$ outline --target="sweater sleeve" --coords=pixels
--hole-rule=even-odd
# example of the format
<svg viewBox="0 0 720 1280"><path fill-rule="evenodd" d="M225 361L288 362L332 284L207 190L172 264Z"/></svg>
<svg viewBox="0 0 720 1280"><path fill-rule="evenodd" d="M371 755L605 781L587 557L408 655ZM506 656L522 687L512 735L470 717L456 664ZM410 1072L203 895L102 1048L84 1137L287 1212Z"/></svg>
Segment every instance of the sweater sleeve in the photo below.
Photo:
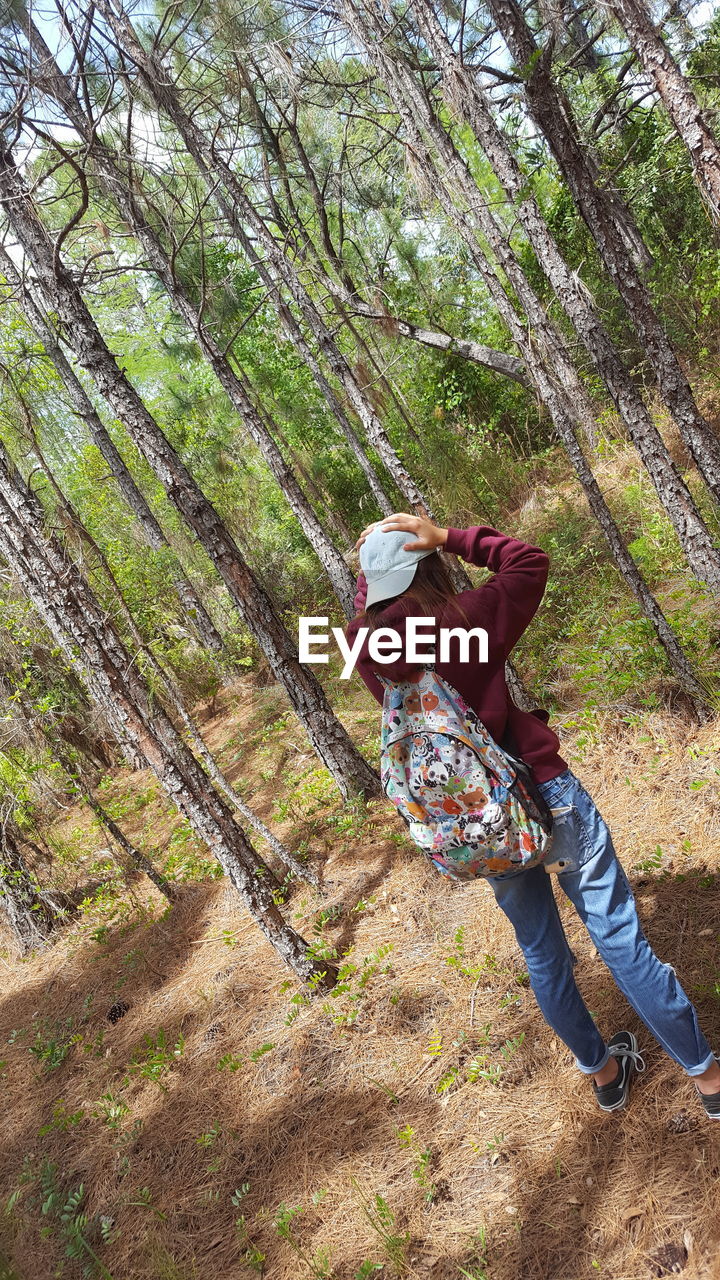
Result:
<svg viewBox="0 0 720 1280"><path fill-rule="evenodd" d="M490 526L477 526L464 530L449 528L445 548L447 552L460 556L471 564L490 569L494 575L488 582L473 590L461 593L461 605L473 623L484 621L488 631L492 630L505 655L509 654L536 612L544 594L549 568L549 557L539 548L502 534Z"/></svg>

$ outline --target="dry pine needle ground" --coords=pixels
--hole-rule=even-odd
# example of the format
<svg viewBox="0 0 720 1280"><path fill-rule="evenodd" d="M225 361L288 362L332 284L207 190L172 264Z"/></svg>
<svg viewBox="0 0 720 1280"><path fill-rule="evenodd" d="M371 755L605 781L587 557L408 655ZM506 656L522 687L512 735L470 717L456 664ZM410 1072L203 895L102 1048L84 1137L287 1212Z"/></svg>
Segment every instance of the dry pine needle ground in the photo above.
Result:
<svg viewBox="0 0 720 1280"><path fill-rule="evenodd" d="M86 1187L85 1212L106 1217L111 1241L96 1248L114 1280L242 1280L258 1274L247 1262L248 1247L265 1254L265 1276L282 1280L314 1275L354 1280L364 1262L384 1265L368 1274L434 1280L584 1280L598 1276L637 1280L680 1272L689 1280L717 1277L720 1129L703 1120L691 1083L664 1057L615 988L572 910L562 907L582 989L605 1034L627 1025L637 1033L648 1064L625 1115L604 1116L536 1010L509 926L481 882L464 889L442 880L414 853L381 803L361 817L304 795L280 827L288 840L304 837L326 880L324 897L298 884L286 909L306 938L320 934L359 967L337 999L292 1003L298 989L222 880L184 883L169 917L142 880L133 881L137 917L93 940L75 924L46 952L21 965L4 951L0 1033L4 1133L0 1195L18 1194L0 1229L0 1243L22 1280L81 1276L81 1264L63 1259L64 1239L34 1205L30 1175L44 1158L54 1163L61 1188ZM651 941L696 1000L709 1038L720 1049L718 909L720 818L716 760L720 722L693 731L679 719L657 714L635 730L604 725L603 746L579 757L568 734L563 747L612 828ZM206 730L215 750L241 735L254 749L243 776L258 776L258 787L245 797L271 819L279 778L312 765L298 734L263 735L273 694L244 681L227 693ZM33 1026L76 1025L82 1037L56 1069L43 1071L28 1052ZM167 842L174 820L153 799L122 820L139 841ZM343 713L359 737L377 729L373 704L359 692ZM149 775L116 772L106 796L146 791ZM156 1081L138 1070L160 1030L166 1046ZM277 1214L282 1205L301 1208L282 1239ZM82 842L84 816L75 812L61 826ZM384 1242L377 1218L378 1195L390 1213ZM106 1013L121 1000L128 1008L112 1023ZM101 843L89 826L85 844Z"/></svg>

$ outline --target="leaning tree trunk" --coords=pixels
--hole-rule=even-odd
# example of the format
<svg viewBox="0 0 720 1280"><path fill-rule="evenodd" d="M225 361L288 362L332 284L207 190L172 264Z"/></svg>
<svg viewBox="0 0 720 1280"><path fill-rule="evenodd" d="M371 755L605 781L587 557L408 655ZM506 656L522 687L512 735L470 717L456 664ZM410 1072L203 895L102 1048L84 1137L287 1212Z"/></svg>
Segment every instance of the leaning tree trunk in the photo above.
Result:
<svg viewBox="0 0 720 1280"><path fill-rule="evenodd" d="M135 847L125 835L113 819L88 790L84 795L87 803L102 825L138 870L142 872L169 902L173 901L174 895L170 883L167 879L140 850Z"/></svg>
<svg viewBox="0 0 720 1280"><path fill-rule="evenodd" d="M393 95L394 108L401 114L415 157L444 212L466 242L475 263L501 311L507 304L507 296L499 285L496 267L500 267L516 294L532 328L533 338L545 365L564 389L565 400L572 417L590 434L594 429L594 410L564 340L534 292L502 228L450 138L438 120L427 97L400 56L391 57L383 45L386 29L365 6L344 0L341 8L347 24L363 42ZM694 573L715 591L720 593L720 557L709 532L653 421L634 416L630 433ZM489 245L497 265L493 268L477 231ZM438 158L441 182L438 190L438 174L426 138ZM464 208L458 208L457 199L462 198Z"/></svg>
<svg viewBox="0 0 720 1280"><path fill-rule="evenodd" d="M111 353L83 299L75 279L55 253L46 229L33 211L24 186L8 152L0 156L0 201L24 250L40 276L44 292L78 358L167 491L169 497L202 544L229 591L245 623L266 656L275 677L284 685L292 706L306 730L313 746L346 797L353 790L368 795L380 794L377 776L365 761L334 714L316 676L299 662L292 640L275 613L272 603L242 556L229 531L159 427L139 395Z"/></svg>
<svg viewBox="0 0 720 1280"><path fill-rule="evenodd" d="M608 7L626 31L633 49L645 71L652 80L673 124L690 155L697 184L715 222L720 224L720 146L708 119L700 106L690 83L681 70L655 26L648 10L641 0L605 0Z"/></svg>
<svg viewBox="0 0 720 1280"><path fill-rule="evenodd" d="M30 444L55 495L59 508L82 543L88 547L92 555L97 561L126 626L128 634L136 649L136 657L142 652L148 665L156 676L183 728L201 760L207 774L282 862L284 876L289 871L319 888L319 881L314 872L299 861L243 800L223 773L189 714L174 680L157 659L140 632L104 553L82 522L71 502L61 490L41 448L31 410L23 395L15 389L15 393L22 407ZM66 725L63 721L62 736L67 739ZM281 883L275 880L278 892L282 889ZM67 772L71 772L69 765L64 761Z"/></svg>
<svg viewBox="0 0 720 1280"><path fill-rule="evenodd" d="M220 211L245 248L250 242L249 231L255 236L270 269L263 277L272 281L273 294L279 283L287 289L330 369L342 387L352 408L362 423L369 440L404 497L416 509L430 513L430 504L397 455L382 424L348 361L317 308L294 265L267 225L216 141L215 134L205 134L194 118L187 114L168 70L154 52L149 52L139 39L124 10L116 12L106 0L98 0L97 8L112 30L119 44L130 56L148 93L179 134L207 184ZM251 261L257 265L258 253L253 250Z"/></svg>
<svg viewBox="0 0 720 1280"><path fill-rule="evenodd" d="M575 436L575 427L587 434L592 422L592 410L582 385L558 381L552 346L542 346L528 331L527 323L519 316L487 258L479 253L477 237L467 218L452 206L454 224L465 241L505 324L524 359L525 366L550 414L595 516L599 521L616 564L652 625L673 673L688 693L699 716L706 716L708 694L699 682L673 632L631 557ZM432 191L441 190L449 172L453 178L452 155L446 150L437 168L416 125L424 116L419 109L413 115L404 105L401 83L392 81L393 67L383 62L382 71L390 78L396 109L401 112L413 146L416 162L423 165ZM380 39L375 39L367 48L376 62L381 55ZM364 39L361 26L357 28L360 38ZM458 177L464 181L462 169Z"/></svg>
<svg viewBox="0 0 720 1280"><path fill-rule="evenodd" d="M9 823L5 821L0 826L0 904L22 954L46 941L61 914L42 893L36 881L27 868Z"/></svg>
<svg viewBox="0 0 720 1280"><path fill-rule="evenodd" d="M488 0L491 12L515 61L526 70L524 85L529 114L545 136L577 206L595 242L606 269L624 303L647 358L648 367L656 382L661 396L707 486L716 498L720 499L720 441L696 405L691 387L655 310L650 293L627 246L622 221L593 160L579 134L570 103L552 77L549 50L539 48L516 0Z"/></svg>
<svg viewBox="0 0 720 1280"><path fill-rule="evenodd" d="M272 264L263 253L257 250L251 238L242 227L238 234L246 256L275 301L282 327L309 369L333 417L338 424L355 459L365 476L371 493L383 514L393 513L396 505L388 495L340 400L331 386L292 311L283 298L279 282L273 272ZM34 82L64 105L71 117L70 103L75 97L67 77L62 75L42 35L22 5L21 28L38 59L38 65L32 69ZM82 51L76 47L77 56L82 60Z"/></svg>
<svg viewBox="0 0 720 1280"><path fill-rule="evenodd" d="M137 519L139 527L149 546L155 550L167 550L170 554L170 570L176 592L202 643L211 651L220 652L223 647L223 640L177 560L174 552L143 494L138 487L81 382L64 353L51 323L44 315L34 296L34 292L4 248L0 244L0 269L9 285L16 291L19 303L28 322L37 335L67 394L74 410L85 424L94 442L116 482L123 498Z"/></svg>
<svg viewBox="0 0 720 1280"><path fill-rule="evenodd" d="M447 333L429 329L399 317L380 307L367 303L336 282L328 282L328 288L333 290L343 302L346 309L356 315L376 322L388 335L402 337L440 352L459 356L511 380L526 389L533 387L532 379L528 375L523 361L511 354L494 349L472 339L460 338Z"/></svg>
<svg viewBox="0 0 720 1280"><path fill-rule="evenodd" d="M56 537L47 533L41 505L0 448L0 550L56 640L112 724L120 740L141 754L174 804L213 853L239 893L262 932L297 975L317 986L331 987L335 975L329 966L317 963L303 938L284 920L268 888L256 874L263 863L223 801L208 784L208 779L162 709L155 703L130 654L75 563L68 558Z"/></svg>

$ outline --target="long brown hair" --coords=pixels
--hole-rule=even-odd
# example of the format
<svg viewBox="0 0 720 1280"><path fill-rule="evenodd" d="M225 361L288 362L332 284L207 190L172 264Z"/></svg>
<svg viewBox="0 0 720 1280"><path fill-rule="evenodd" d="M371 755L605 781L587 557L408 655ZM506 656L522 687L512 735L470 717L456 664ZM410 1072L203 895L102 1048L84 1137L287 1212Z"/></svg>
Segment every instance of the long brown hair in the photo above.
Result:
<svg viewBox="0 0 720 1280"><path fill-rule="evenodd" d="M434 553L419 560L411 586L404 592L390 599L380 601L367 607L364 612L373 631L382 625L382 614L400 598L411 598L418 601L418 616L433 616L448 603L450 599L458 594L452 581L447 563L437 550ZM458 605L454 605L456 612L468 621L465 611Z"/></svg>

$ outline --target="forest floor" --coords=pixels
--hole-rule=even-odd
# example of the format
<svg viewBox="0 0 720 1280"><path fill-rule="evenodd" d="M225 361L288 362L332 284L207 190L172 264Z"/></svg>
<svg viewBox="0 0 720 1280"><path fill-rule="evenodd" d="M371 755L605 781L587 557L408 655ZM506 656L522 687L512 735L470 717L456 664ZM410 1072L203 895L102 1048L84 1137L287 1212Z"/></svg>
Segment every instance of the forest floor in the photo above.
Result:
<svg viewBox="0 0 720 1280"><path fill-rule="evenodd" d="M618 993L572 910L562 907L582 989L606 1036L625 1025L637 1033L647 1064L625 1113L605 1115L536 1009L511 929L481 882L463 888L437 875L412 848L384 804L344 805L324 779L277 691L249 676L222 692L214 707L200 709L204 733L249 802L324 876L322 894L296 882L286 909L301 934L331 945L355 967L334 997L306 998L223 880L210 878L201 849L161 799L151 774L115 769L100 785L104 804L143 849L154 849L179 883L172 912L149 884L134 875L131 896L112 890L106 844L86 809L69 809L48 833L54 882L86 899L57 942L22 964L1 951L0 1066L3 1117L0 1174L0 1280L47 1280L97 1274L117 1280L241 1280L262 1274L274 1280L406 1276L422 1280L591 1280L640 1280L681 1272L689 1280L718 1276L720 1127L705 1120L688 1079L665 1057ZM720 1048L720 796L717 785L720 720L699 728L657 711L628 727L609 716L598 747L576 728L564 733L563 750L610 823L650 939L696 1000L707 1035ZM342 700L342 717L371 756L377 751L378 708L355 683Z"/></svg>

